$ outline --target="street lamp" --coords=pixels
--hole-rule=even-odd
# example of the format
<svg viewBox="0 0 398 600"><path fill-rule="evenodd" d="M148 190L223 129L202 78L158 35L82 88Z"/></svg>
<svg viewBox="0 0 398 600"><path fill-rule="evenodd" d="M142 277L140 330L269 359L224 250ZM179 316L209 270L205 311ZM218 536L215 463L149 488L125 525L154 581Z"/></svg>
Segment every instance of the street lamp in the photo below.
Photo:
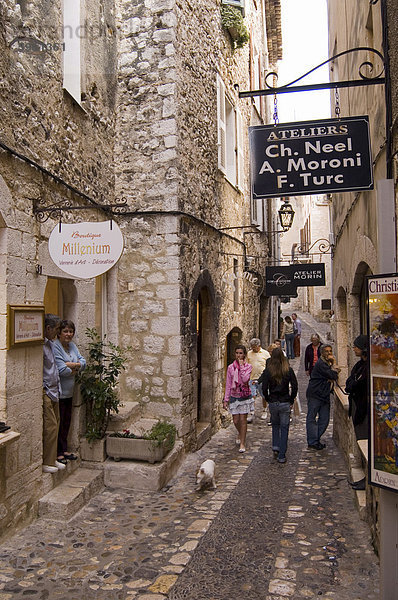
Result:
<svg viewBox="0 0 398 600"><path fill-rule="evenodd" d="M291 205L286 198L283 201L283 203L278 211L279 218L282 229L284 232L288 231L291 227L293 223L294 215L295 213Z"/></svg>

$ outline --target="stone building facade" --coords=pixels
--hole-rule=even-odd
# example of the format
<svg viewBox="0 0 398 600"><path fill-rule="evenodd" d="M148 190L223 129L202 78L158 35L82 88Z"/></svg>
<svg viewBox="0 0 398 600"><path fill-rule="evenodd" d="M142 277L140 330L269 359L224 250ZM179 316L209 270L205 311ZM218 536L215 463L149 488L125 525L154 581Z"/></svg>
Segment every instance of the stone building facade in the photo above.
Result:
<svg viewBox="0 0 398 600"><path fill-rule="evenodd" d="M272 204L252 206L250 200L247 126L262 123L268 111L264 101L239 100L236 84L245 89L261 87L264 70L281 58L280 0L232 1L244 14L244 22L251 36L248 45L236 50L230 31L222 27L220 0L144 0L88 1L72 0L38 3L21 0L5 0L0 7L1 82L0 174L1 252L0 417L10 425L13 434L0 439L0 533L5 534L36 515L38 499L57 483L51 474L42 475L42 346L7 347L7 306L44 305L46 310L76 322L76 341L83 355L86 347L85 328L95 326L120 346L130 347L128 365L119 387L123 400L139 402L141 417L164 418L174 422L187 450L199 447L221 425L224 372L236 342L261 334L265 345L274 334L270 302L263 296L262 277L269 250L264 233L271 221ZM98 278L76 279L58 269L48 254L48 237L58 222L101 221L112 217L118 224L124 236L124 252L117 266ZM77 396L70 439L72 449L79 451L79 438L84 432L84 413ZM101 206L123 203L120 214ZM72 208L55 214L49 210L55 205Z"/></svg>
<svg viewBox="0 0 398 600"><path fill-rule="evenodd" d="M396 233L397 191L397 166L395 156L398 148L397 130L398 42L396 30L398 14L396 3L388 0L361 3L344 0L344 10L333 1L328 1L329 23L329 56L352 48L363 47L374 48L383 54L390 68L391 81L387 83L387 94L384 85L342 89L337 96L333 93L332 111L338 101L342 116L369 115L372 156L374 171L375 189L370 191L340 194L332 194L332 213L335 248L333 260L333 289L335 316L335 332L337 359L342 369L340 378L343 385L352 367L357 360L351 348L356 335L367 332L366 311L366 275L396 271L397 238ZM336 398L334 434L336 439L345 452L347 459L366 466L366 449L360 454L349 416L347 398L338 392ZM364 51L339 58L331 66L331 80L351 80L359 78L359 65L367 60L374 64L373 72L367 75L372 76L383 71L382 63L372 52ZM379 546L378 488L367 489L367 514L372 525L375 547ZM391 182L392 193L388 195L383 192L386 178Z"/></svg>
<svg viewBox="0 0 398 600"><path fill-rule="evenodd" d="M331 204L328 195L297 196L290 199L294 205L295 215L292 228L281 236L281 259L285 265L291 262L308 263L323 263L325 267L325 286L297 287L297 298L293 298L287 303L283 303L281 307L284 314L294 312L308 312L319 321L324 322L329 321L331 306L332 280L331 264L330 225L330 214Z"/></svg>

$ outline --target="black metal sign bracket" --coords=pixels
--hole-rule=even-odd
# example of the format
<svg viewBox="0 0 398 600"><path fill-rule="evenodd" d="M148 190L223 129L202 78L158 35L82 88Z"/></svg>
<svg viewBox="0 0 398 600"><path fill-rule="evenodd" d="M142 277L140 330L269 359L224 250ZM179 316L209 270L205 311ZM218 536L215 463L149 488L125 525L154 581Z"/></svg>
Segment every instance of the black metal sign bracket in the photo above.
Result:
<svg viewBox="0 0 398 600"><path fill-rule="evenodd" d="M275 72L271 72L266 75L265 80L266 89L249 91L239 91L239 85L234 86L239 92L239 97L242 98L258 96L265 96L288 93L329 89L385 84L386 80L383 74L385 71L385 62L384 57L378 50L368 47L357 47L339 53L316 66L301 76L289 83L279 87L269 84L268 80L272 78L273 81L277 81L279 75ZM296 86L295 84L323 66L338 59L340 57L349 54L364 51L372 53L379 57L382 65L381 70L373 76L372 74L374 67L373 63L368 60L361 63L358 70L360 79L327 82L316 84L302 85Z"/></svg>

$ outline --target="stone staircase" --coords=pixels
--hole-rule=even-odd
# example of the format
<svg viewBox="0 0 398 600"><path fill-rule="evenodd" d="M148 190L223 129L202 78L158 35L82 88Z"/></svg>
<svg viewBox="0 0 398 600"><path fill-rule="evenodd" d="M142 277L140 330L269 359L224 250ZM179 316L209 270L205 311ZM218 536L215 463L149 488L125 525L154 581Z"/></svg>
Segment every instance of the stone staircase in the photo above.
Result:
<svg viewBox="0 0 398 600"><path fill-rule="evenodd" d="M104 463L104 484L108 487L122 487L128 489L139 491L158 491L164 487L176 473L184 457L184 449L182 441L176 441L173 449L166 455L162 461L152 464L141 461L122 459L118 461L108 457ZM125 425L122 429L127 429L136 435L141 435L150 430L158 419L148 418L142 418Z"/></svg>
<svg viewBox="0 0 398 600"><path fill-rule="evenodd" d="M49 492L39 500L39 516L58 521L67 521L104 487L104 479L102 470L95 470L84 468L77 468L74 472L67 477L62 483Z"/></svg>
<svg viewBox="0 0 398 600"><path fill-rule="evenodd" d="M105 487L121 487L138 491L160 491L176 473L184 458L184 447L182 441L176 441L174 448L169 452L161 462L152 464L145 462L121 459L118 463L111 458L106 458L102 441L102 450L99 446L93 451L92 460L87 460L68 461L66 469L54 475L50 474L43 474L42 483L44 495L39 501L39 516L50 519L62 521L68 521L95 495ZM156 423L158 419L146 418L140 418L139 402L125 402L116 415L112 415L108 428L108 433L129 429L133 434L140 435L149 430Z"/></svg>

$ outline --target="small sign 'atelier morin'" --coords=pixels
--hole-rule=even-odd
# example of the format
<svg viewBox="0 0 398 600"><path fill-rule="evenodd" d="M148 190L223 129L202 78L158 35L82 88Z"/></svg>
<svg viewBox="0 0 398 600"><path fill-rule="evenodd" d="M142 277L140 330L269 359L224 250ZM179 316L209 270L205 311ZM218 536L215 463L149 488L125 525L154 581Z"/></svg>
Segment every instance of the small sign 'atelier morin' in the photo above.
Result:
<svg viewBox="0 0 398 600"><path fill-rule="evenodd" d="M115 265L123 252L123 237L119 227L113 220L104 222L85 222L73 224L65 224L57 225L53 230L49 239L49 253L55 264L63 271L77 278L88 279L99 275L107 271Z"/></svg>
<svg viewBox="0 0 398 600"><path fill-rule="evenodd" d="M277 125L257 126L249 128L251 170L252 178L252 193L254 198L278 197L282 196L303 195L373 189L373 173L369 133L369 120L367 115L347 118L302 122L296 122Z"/></svg>

